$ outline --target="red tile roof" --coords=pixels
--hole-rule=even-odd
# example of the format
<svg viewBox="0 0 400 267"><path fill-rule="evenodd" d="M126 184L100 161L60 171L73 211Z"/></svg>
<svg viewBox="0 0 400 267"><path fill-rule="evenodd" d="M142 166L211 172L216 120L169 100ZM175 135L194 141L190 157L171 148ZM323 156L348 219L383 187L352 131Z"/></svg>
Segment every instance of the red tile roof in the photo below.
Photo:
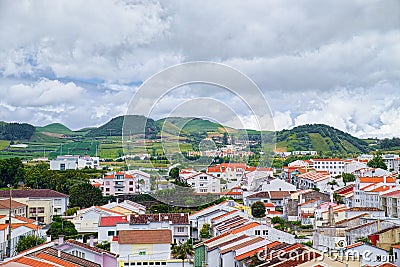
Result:
<svg viewBox="0 0 400 267"><path fill-rule="evenodd" d="M118 241L119 244L172 244L172 231L168 229L164 229L162 230L119 230Z"/></svg>
<svg viewBox="0 0 400 267"><path fill-rule="evenodd" d="M114 226L118 223L128 223L127 217L125 216L110 216L106 217L101 217L99 226L104 227L110 226Z"/></svg>

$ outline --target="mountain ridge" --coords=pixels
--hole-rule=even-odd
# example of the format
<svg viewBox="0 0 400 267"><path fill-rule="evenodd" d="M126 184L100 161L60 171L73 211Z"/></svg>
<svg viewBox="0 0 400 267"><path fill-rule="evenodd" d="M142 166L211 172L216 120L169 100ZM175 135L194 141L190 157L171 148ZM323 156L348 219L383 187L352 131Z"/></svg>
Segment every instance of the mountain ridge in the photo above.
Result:
<svg viewBox="0 0 400 267"><path fill-rule="evenodd" d="M117 116L106 123L98 127L88 127L77 131L73 131L61 123L52 123L45 126L41 126L35 127L29 124L23 123L1 123L2 128L23 130L27 128L27 134L21 134L15 135L8 133L2 135L2 139L10 140L19 139L16 137L23 137L19 140L28 140L33 136L38 136L34 133L53 133L73 137L80 136L83 138L97 138L111 136L121 136L124 131L124 135L143 135L143 130L145 133L145 137L151 139L158 139L162 136L166 136L179 135L186 142L191 143L196 143L205 138L215 138L222 142L223 137L225 133L232 136L236 140L244 135L251 136L252 140L258 140L259 131L246 129L235 129L206 119L191 117L169 117L156 120L139 115L130 115L128 116ZM319 152L344 153L362 153L370 151L379 147L380 140L371 139L371 142L367 142L348 133L324 124L308 124L269 133L269 138L275 138L277 150L282 151L311 150ZM390 150L390 142L385 142L385 148Z"/></svg>

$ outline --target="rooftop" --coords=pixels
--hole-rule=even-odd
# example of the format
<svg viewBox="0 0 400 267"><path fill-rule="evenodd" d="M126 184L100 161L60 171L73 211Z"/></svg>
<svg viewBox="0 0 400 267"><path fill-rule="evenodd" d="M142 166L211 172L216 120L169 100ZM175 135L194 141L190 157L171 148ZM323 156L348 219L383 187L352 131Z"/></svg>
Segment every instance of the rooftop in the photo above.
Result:
<svg viewBox="0 0 400 267"><path fill-rule="evenodd" d="M120 230L118 237L118 243L121 244L172 244L172 234L171 230L167 229L161 230Z"/></svg>
<svg viewBox="0 0 400 267"><path fill-rule="evenodd" d="M49 189L26 189L22 190L12 190L12 198L25 198L29 197L34 198L66 198L69 196L68 195L60 193L56 191ZM9 190L0 190L0 198L9 198L10 193Z"/></svg>

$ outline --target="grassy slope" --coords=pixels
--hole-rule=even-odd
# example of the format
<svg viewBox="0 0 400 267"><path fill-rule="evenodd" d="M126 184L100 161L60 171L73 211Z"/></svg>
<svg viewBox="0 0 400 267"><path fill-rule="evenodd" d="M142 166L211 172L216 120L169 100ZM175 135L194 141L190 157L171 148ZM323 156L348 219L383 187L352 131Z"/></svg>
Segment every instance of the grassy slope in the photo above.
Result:
<svg viewBox="0 0 400 267"><path fill-rule="evenodd" d="M64 125L59 123L54 123L41 127L35 127L37 132L46 132L62 134L68 135L69 134L73 134L74 132Z"/></svg>

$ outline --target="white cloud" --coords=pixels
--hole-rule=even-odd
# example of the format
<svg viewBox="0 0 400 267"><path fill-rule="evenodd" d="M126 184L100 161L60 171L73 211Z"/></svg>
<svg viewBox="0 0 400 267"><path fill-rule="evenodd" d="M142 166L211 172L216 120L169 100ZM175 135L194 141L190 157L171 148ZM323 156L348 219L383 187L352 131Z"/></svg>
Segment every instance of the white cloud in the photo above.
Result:
<svg viewBox="0 0 400 267"><path fill-rule="evenodd" d="M60 121L73 128L100 124L115 116L124 114L136 87L127 84L142 81L166 67L189 60L208 60L222 62L237 68L254 80L264 93L273 113L277 129L313 122L327 123L360 136L395 136L398 126L400 71L400 2L396 0L380 1L351 1L341 0L322 4L318 1L180 1L92 0L80 2L72 1L9 1L0 1L0 120L12 121L19 120L39 124ZM214 117L222 122L241 125L251 125L254 121L239 100L207 88L196 95L190 90L167 97L154 115L161 118L178 102L195 97L206 96L228 102L235 108L232 116L219 108L214 108ZM198 114L211 108L210 104L189 111ZM253 105L263 105L265 100L257 97ZM144 109L155 103L142 102Z"/></svg>

